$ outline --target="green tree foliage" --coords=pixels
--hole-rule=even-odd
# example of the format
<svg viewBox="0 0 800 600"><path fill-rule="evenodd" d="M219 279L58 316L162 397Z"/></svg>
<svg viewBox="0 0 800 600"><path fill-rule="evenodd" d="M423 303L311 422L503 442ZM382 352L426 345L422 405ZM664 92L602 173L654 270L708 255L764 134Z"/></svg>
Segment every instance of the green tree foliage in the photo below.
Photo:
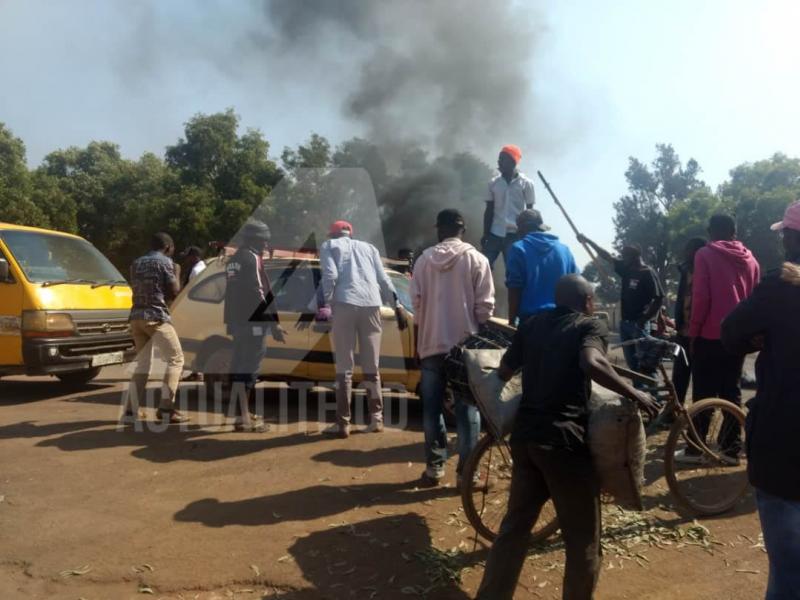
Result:
<svg viewBox="0 0 800 600"><path fill-rule="evenodd" d="M673 262L675 242L669 216L674 211L680 209L687 199L695 195L709 194L710 190L699 177L701 169L697 161L691 159L684 165L671 145L660 144L656 146L657 156L648 166L632 156L625 174L629 192L614 204L615 211L614 222L616 230L615 244L618 249L627 244L637 244L642 247L646 261L654 267L662 280L668 282L671 278L670 266Z"/></svg>
<svg viewBox="0 0 800 600"><path fill-rule="evenodd" d="M720 186L719 195L722 201L737 218L740 239L751 249L765 270L777 267L783 260L783 251L778 237L769 229L771 224L781 220L786 207L800 196L800 159L791 159L782 154L775 154L769 159L741 165L731 171L729 180Z"/></svg>

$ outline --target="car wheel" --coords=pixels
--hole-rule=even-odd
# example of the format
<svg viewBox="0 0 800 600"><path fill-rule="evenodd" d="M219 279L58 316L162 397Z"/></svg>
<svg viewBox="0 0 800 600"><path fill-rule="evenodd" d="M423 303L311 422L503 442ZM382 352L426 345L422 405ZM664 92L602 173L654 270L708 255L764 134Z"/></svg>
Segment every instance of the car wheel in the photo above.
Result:
<svg viewBox="0 0 800 600"><path fill-rule="evenodd" d="M87 369L57 374L56 377L63 383L70 386L78 386L87 384L98 376L101 370L100 366Z"/></svg>
<svg viewBox="0 0 800 600"><path fill-rule="evenodd" d="M207 397L214 398L216 394L222 393L222 400L228 399L230 392L230 378L232 358L232 348L230 344L220 344L213 348L202 363L202 369L204 384L206 388Z"/></svg>

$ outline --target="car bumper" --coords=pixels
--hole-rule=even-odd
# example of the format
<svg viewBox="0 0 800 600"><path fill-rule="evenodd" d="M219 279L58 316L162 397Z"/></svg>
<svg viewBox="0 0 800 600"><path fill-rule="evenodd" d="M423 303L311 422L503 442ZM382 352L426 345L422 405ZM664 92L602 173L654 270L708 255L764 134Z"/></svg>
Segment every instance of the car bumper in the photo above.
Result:
<svg viewBox="0 0 800 600"><path fill-rule="evenodd" d="M130 335L123 334L119 335L84 336L61 338L24 338L22 348L26 374L31 375L54 374L88 369L98 366L105 360L112 360L108 364L115 364L132 361L135 357L134 341Z"/></svg>

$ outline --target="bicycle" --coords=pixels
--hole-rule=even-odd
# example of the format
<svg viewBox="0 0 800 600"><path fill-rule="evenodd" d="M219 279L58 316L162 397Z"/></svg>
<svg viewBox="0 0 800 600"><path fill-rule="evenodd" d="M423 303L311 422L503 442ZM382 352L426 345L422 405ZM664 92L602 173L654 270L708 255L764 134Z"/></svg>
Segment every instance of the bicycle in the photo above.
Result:
<svg viewBox="0 0 800 600"><path fill-rule="evenodd" d="M730 510L748 490L745 460L741 457L744 440L745 412L733 403L719 398L705 399L694 403L688 408L678 401L677 393L664 364L666 359L677 357L682 349L672 342L655 338L634 339L641 360L655 367L658 379L620 367L615 367L618 373L640 385L662 403L662 410L649 429L651 433L672 418L664 449L665 475L671 493L681 507L698 516L712 516ZM487 432L479 441L466 463L462 475L462 504L467 518L478 534L489 541L494 541L506 510L513 466L507 437L500 437L490 415L481 410ZM559 529L553 502L548 500L532 532L532 541L537 542L548 538ZM695 464L681 464L675 460L679 449L690 456Z"/></svg>

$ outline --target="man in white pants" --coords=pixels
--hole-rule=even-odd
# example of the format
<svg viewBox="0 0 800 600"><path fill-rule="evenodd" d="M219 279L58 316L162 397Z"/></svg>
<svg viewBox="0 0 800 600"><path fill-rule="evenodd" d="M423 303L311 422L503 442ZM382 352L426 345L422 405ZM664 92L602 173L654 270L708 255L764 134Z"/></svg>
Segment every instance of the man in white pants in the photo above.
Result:
<svg viewBox="0 0 800 600"><path fill-rule="evenodd" d="M337 414L336 423L324 432L343 438L349 437L351 414L350 405L356 343L358 343L359 356L369 403L370 423L367 432L383 432L383 412L382 393L379 372L380 346L382 330L380 308L384 301L394 306L400 329L405 329L407 322L403 309L397 302L396 290L386 274L378 250L369 243L352 239L353 226L345 221L337 221L330 226L329 239L321 245L320 260L322 271L322 284L325 301L332 309L332 331L336 368L336 386Z"/></svg>

